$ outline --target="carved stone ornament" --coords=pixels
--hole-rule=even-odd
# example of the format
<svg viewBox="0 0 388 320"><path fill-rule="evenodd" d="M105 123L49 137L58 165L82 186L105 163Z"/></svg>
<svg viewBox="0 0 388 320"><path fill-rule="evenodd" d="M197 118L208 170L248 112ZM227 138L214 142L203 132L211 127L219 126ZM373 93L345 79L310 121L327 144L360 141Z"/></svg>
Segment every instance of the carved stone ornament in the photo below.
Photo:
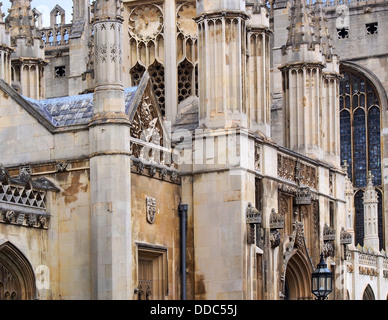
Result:
<svg viewBox="0 0 388 320"><path fill-rule="evenodd" d="M246 219L248 224L261 224L262 219L261 216L261 212L255 208L253 207L251 203L248 203L248 207L246 211Z"/></svg>
<svg viewBox="0 0 388 320"><path fill-rule="evenodd" d="M331 227L327 225L329 224L325 224L324 228L323 229L323 240L326 241L334 241L335 239L335 230Z"/></svg>
<svg viewBox="0 0 388 320"><path fill-rule="evenodd" d="M59 172L64 172L66 171L68 167L68 163L66 162L60 162L56 164L56 171Z"/></svg>
<svg viewBox="0 0 388 320"><path fill-rule="evenodd" d="M147 197L146 200L147 219L147 220L150 224L154 224L156 219L156 201L155 199L151 197Z"/></svg>
<svg viewBox="0 0 388 320"><path fill-rule="evenodd" d="M328 242L324 242L323 249L323 253L325 257L326 258L332 256L334 256L334 246L332 241L326 241Z"/></svg>
<svg viewBox="0 0 388 320"><path fill-rule="evenodd" d="M273 208L270 217L270 229L283 229L284 227L284 216L281 214L276 212Z"/></svg>
<svg viewBox="0 0 388 320"><path fill-rule="evenodd" d="M5 211L4 214L4 221L7 223L12 223L16 217L16 215L14 211L10 210L9 211Z"/></svg>
<svg viewBox="0 0 388 320"><path fill-rule="evenodd" d="M345 231L344 227L342 227L340 234L340 244L343 245L351 244L352 242L352 235L349 233Z"/></svg>
<svg viewBox="0 0 388 320"><path fill-rule="evenodd" d="M270 231L270 239L271 247L274 248L275 248L279 246L281 241L281 235L278 229L277 229Z"/></svg>
<svg viewBox="0 0 388 320"><path fill-rule="evenodd" d="M310 205L311 203L312 197L310 189L308 187L304 187L302 188L301 188L297 191L295 199L295 204L300 205Z"/></svg>

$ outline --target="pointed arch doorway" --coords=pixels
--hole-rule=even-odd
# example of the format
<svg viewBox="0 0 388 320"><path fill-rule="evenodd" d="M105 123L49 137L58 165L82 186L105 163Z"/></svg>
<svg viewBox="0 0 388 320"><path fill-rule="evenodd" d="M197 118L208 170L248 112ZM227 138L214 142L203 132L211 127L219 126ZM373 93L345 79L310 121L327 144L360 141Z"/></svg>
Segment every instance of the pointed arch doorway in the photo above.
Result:
<svg viewBox="0 0 388 320"><path fill-rule="evenodd" d="M308 300L313 299L311 292L311 275L313 271L311 265L308 260L305 256L300 250L296 250L288 262L286 271L285 276L285 300Z"/></svg>
<svg viewBox="0 0 388 320"><path fill-rule="evenodd" d="M34 272L28 260L15 246L8 241L0 241L0 300L29 300L36 299L36 285Z"/></svg>

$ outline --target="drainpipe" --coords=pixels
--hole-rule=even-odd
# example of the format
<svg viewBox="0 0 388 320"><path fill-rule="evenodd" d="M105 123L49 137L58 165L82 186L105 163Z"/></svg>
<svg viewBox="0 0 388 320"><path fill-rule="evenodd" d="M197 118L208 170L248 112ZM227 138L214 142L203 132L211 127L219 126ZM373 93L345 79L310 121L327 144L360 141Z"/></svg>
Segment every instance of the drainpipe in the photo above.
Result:
<svg viewBox="0 0 388 320"><path fill-rule="evenodd" d="M186 227L188 204L182 204L180 201L179 206L179 213L181 220L181 284L181 298L182 300L186 300Z"/></svg>

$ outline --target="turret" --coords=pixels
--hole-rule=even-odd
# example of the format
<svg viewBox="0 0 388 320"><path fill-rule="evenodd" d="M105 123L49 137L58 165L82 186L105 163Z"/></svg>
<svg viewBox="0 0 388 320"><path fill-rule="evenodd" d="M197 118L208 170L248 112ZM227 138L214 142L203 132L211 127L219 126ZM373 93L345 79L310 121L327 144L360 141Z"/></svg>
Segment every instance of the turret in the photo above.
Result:
<svg viewBox="0 0 388 320"><path fill-rule="evenodd" d="M94 18L93 23L95 42L95 74L96 86L94 94L94 116L89 124L90 146L90 167L92 243L92 255L93 259L92 274L93 285L92 289L93 299L114 299L127 300L133 296L132 279L132 270L131 209L131 192L130 123L125 112L124 93L122 81L122 18L123 5L121 0L97 0L94 4Z"/></svg>
<svg viewBox="0 0 388 320"><path fill-rule="evenodd" d="M11 47L11 42L10 35L6 28L6 25L4 21L4 15L1 9L2 3L0 3L0 78L10 84L11 82L11 53L14 51Z"/></svg>
<svg viewBox="0 0 388 320"><path fill-rule="evenodd" d="M247 113L245 101L244 83L246 63L246 22L248 18L245 9L245 1L207 0L197 1L197 12L199 59L199 71L200 125L204 125L209 128L222 128L238 126L247 127Z"/></svg>
<svg viewBox="0 0 388 320"><path fill-rule="evenodd" d="M11 60L12 58L13 77L12 81L15 87L24 95L34 99L44 99L44 68L48 63L44 58L44 48L35 25L35 16L31 7L31 0L13 0L6 21L11 31L11 45L15 47L15 51L12 55Z"/></svg>
<svg viewBox="0 0 388 320"><path fill-rule="evenodd" d="M308 156L329 162L339 168L339 115L337 98L339 93L338 88L338 61L332 47L327 29L326 20L320 1L316 4L312 15L306 0L296 0L291 8L290 24L288 28L288 38L286 44L283 48L283 62L281 67L283 82L283 94L285 118L284 128L284 136L285 146L293 150Z"/></svg>

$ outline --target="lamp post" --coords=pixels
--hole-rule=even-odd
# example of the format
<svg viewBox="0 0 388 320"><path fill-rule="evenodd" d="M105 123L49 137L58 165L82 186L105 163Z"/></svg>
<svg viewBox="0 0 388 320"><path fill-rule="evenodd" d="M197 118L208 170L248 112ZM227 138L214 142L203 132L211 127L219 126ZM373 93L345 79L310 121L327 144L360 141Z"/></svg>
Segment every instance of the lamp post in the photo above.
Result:
<svg viewBox="0 0 388 320"><path fill-rule="evenodd" d="M327 264L325 263L323 253L321 253L319 265L318 263L317 268L312 274L312 287L311 292L316 296L317 300L325 300L332 291L332 285L333 279L332 272L327 268Z"/></svg>

